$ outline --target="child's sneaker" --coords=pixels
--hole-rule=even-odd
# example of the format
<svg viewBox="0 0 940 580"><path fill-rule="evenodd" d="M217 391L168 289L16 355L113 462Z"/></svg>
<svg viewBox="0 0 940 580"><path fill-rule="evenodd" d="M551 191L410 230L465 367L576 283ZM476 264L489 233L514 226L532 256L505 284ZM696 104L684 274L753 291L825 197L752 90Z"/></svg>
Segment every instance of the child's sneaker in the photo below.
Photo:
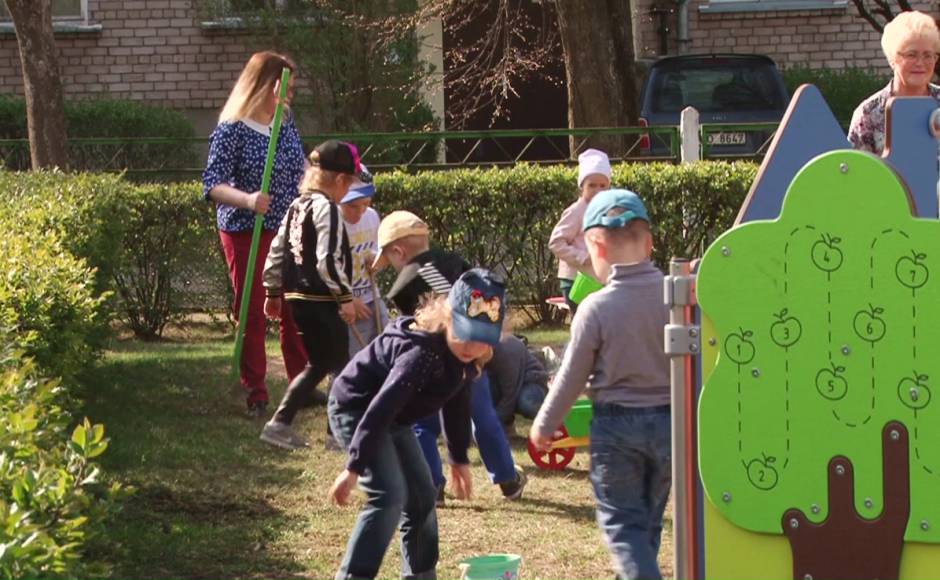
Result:
<svg viewBox="0 0 940 580"><path fill-rule="evenodd" d="M258 419L266 417L267 413L267 402L263 401L254 402L248 403L248 407L246 413L248 417L254 419Z"/></svg>
<svg viewBox="0 0 940 580"><path fill-rule="evenodd" d="M436 507L439 508L444 507L446 502L445 495L445 483L441 483L437 488Z"/></svg>
<svg viewBox="0 0 940 580"><path fill-rule="evenodd" d="M513 481L501 483L499 485L505 499L511 501L520 499L522 497L524 489L527 483L527 477L524 471L517 464L514 468L516 472L516 477Z"/></svg>
<svg viewBox="0 0 940 580"><path fill-rule="evenodd" d="M260 438L262 441L278 447L290 450L305 448L309 446L306 441L296 435L288 425L271 420L264 425Z"/></svg>
<svg viewBox="0 0 940 580"><path fill-rule="evenodd" d="M324 444L325 449L329 451L343 452L344 450L342 446L331 433L327 433L325 437Z"/></svg>

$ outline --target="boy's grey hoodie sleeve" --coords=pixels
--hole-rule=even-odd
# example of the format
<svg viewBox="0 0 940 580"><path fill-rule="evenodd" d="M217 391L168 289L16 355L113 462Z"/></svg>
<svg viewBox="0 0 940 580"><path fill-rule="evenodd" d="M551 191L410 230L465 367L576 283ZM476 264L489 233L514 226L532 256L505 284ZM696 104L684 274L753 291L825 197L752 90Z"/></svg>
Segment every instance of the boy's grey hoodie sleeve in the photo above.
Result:
<svg viewBox="0 0 940 580"><path fill-rule="evenodd" d="M590 305L592 301L586 300L577 311L571 325L571 338L560 368L549 388L549 392L532 425L541 436L551 437L557 428L561 426L566 415L585 388L592 373L601 343L600 325Z"/></svg>
<svg viewBox="0 0 940 580"><path fill-rule="evenodd" d="M262 275L262 282L266 292L267 297L279 297L282 295L283 277L283 266L286 249L286 233L288 228L288 224L294 211L293 203L283 218L276 235L272 242L265 261L264 269Z"/></svg>

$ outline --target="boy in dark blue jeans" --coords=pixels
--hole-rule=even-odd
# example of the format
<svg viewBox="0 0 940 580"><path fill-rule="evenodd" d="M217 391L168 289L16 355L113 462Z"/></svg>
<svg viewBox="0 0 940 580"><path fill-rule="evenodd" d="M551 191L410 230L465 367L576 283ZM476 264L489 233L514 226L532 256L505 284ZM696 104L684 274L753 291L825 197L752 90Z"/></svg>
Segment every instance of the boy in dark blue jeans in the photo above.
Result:
<svg viewBox="0 0 940 580"><path fill-rule="evenodd" d="M572 322L570 343L548 395L531 428L530 439L539 450L549 450L553 434L589 381L587 392L594 404L590 436L591 478L597 502L596 516L607 542L619 578L661 579L657 562L663 515L671 484L671 440L669 364L663 348L668 312L663 300L663 274L651 263L652 239L647 211L637 194L624 190L609 190L597 194L588 205L582 225L594 270L606 284L605 288L589 296L581 304Z"/></svg>

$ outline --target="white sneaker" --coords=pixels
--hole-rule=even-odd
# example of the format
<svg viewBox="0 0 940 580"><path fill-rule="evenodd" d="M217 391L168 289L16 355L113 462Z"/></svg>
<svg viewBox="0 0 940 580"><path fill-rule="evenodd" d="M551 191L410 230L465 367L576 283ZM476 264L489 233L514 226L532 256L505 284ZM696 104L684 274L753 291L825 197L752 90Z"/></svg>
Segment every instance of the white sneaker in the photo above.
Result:
<svg viewBox="0 0 940 580"><path fill-rule="evenodd" d="M284 449L293 450L309 447L308 443L300 437L296 435L288 425L277 422L272 419L264 425L260 438L264 442Z"/></svg>

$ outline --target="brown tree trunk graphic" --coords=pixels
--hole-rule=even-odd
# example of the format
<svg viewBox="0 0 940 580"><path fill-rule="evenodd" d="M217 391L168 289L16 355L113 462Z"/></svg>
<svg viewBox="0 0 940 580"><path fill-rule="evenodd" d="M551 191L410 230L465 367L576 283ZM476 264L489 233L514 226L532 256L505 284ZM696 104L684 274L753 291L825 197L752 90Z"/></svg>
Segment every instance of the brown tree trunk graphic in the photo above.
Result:
<svg viewBox="0 0 940 580"><path fill-rule="evenodd" d="M882 431L884 508L880 516L871 520L863 519L855 509L853 464L844 456L832 457L828 469L828 491L829 513L827 519L820 524L811 523L800 509L792 509L785 512L782 521L783 529L790 542L793 561L793 577L797 580L856 580L869 579L894 580L898 578L905 531L910 513L909 440L907 428L899 422L893 421L886 424Z"/></svg>

